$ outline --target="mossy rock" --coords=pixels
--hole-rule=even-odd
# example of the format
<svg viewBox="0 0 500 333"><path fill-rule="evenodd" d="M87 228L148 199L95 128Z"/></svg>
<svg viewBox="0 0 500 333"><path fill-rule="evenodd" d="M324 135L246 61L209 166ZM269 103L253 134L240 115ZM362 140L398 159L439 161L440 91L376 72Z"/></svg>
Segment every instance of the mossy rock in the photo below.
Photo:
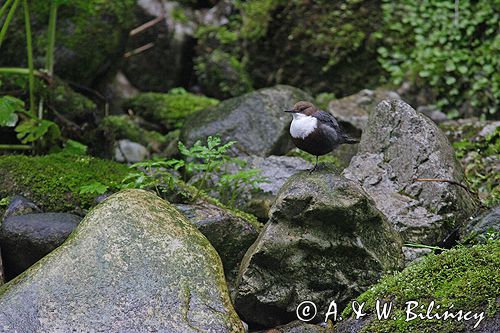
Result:
<svg viewBox="0 0 500 333"><path fill-rule="evenodd" d="M500 312L500 305L498 301L500 294L500 241L492 241L484 245L478 245L470 248L460 247L449 250L439 255L429 255L422 260L411 265L400 273L383 278L380 282L357 298L357 302L366 304L362 310L370 315L368 319L364 318L361 327L352 317L338 326L335 332L352 332L351 328L355 325L359 333L366 332L471 332L477 320L461 321L451 320L418 320L406 321L406 302L415 301L425 306L424 310L420 309L413 312L425 314L430 301L435 301L434 312L442 313L453 304L451 311L455 313L460 310L469 311L476 313L485 312L485 318L479 325L478 330L482 332L495 332L494 326ZM392 302L392 309L391 316L394 320L376 320L373 316L377 299L386 302ZM350 306L343 311L342 317L347 319L354 314ZM436 309L439 304L440 308Z"/></svg>
<svg viewBox="0 0 500 333"><path fill-rule="evenodd" d="M155 123L159 123L167 129L173 129L182 127L184 119L189 115L193 113L204 109L210 106L218 104L218 100L185 92L179 94L173 93L157 93L150 92L146 93L142 93L137 96L132 98L125 102L124 108L129 109L146 120Z"/></svg>
<svg viewBox="0 0 500 333"><path fill-rule="evenodd" d="M60 77L86 85L92 85L98 82L122 54L129 31L134 25L134 9L136 5L136 0L114 1L90 0L92 1L71 1L64 5L60 5L58 10L57 23L55 57L55 73ZM2 56L0 60L0 66L12 67L17 66L26 67L26 57L24 23L22 8L18 8L2 46ZM51 0L30 0L29 4L31 15L35 68L43 68L45 64L45 57L47 46L47 32Z"/></svg>
<svg viewBox="0 0 500 333"><path fill-rule="evenodd" d="M110 189L119 184L128 172L128 168L124 165L87 156L66 156L61 153L34 157L20 155L0 156L0 198L16 195L21 195L35 202L43 210L49 212L72 212L81 214L95 204L96 194L80 194L80 187L97 182L109 187Z"/></svg>
<svg viewBox="0 0 500 333"><path fill-rule="evenodd" d="M221 260L209 242L196 228L169 203L149 192L141 190L126 190L113 195L89 212L68 239L60 246L15 279L0 288L0 326L4 331L83 332L156 332L189 333L202 332L243 333L244 328L231 303L225 280Z"/></svg>
<svg viewBox="0 0 500 333"><path fill-rule="evenodd" d="M113 115L103 118L99 125L100 130L102 130L105 137L110 141L125 139L142 144L146 147L155 152L160 152L163 146L168 143L167 137L158 132L144 129L130 117L126 115Z"/></svg>

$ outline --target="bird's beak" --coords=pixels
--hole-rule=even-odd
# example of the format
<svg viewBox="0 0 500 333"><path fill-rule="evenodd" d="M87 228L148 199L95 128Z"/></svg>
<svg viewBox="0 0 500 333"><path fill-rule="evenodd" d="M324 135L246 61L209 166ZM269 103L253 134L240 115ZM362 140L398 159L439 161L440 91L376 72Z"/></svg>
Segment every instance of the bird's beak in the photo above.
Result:
<svg viewBox="0 0 500 333"><path fill-rule="evenodd" d="M299 112L294 110L294 109L290 110L286 110L283 112L294 113Z"/></svg>

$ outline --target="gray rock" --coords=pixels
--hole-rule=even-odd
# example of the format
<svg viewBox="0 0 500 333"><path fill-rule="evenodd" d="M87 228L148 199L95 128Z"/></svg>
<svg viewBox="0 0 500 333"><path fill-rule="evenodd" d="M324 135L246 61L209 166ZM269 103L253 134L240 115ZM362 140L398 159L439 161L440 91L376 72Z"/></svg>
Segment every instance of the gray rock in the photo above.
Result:
<svg viewBox="0 0 500 333"><path fill-rule="evenodd" d="M356 94L339 99L330 101L328 108L328 111L336 117L339 122L343 125L346 130L351 130L351 134L359 133L365 128L368 123L368 119L370 114L377 104L384 99L400 99L399 95L395 92L386 90L380 88L376 90L372 90L364 89Z"/></svg>
<svg viewBox="0 0 500 333"><path fill-rule="evenodd" d="M445 122L449 120L445 113L441 112L435 105L428 105L424 106L420 106L416 109L417 111L418 112L423 114L428 117L437 124L439 124Z"/></svg>
<svg viewBox="0 0 500 333"><path fill-rule="evenodd" d="M115 147L115 160L119 162L127 162L134 163L143 161L149 158L149 153L146 147L138 143L125 139L121 140L118 140Z"/></svg>
<svg viewBox="0 0 500 333"><path fill-rule="evenodd" d="M416 182L415 178L424 178L445 179L460 183L464 181L462 168L455 158L453 150L443 132L428 118L419 114L403 101L393 100L384 100L377 106L376 111L370 115L369 125L363 133L360 145L360 152L352 159L349 167L344 170L344 175L349 179L357 181L374 200L378 209L383 212L405 241L430 245L435 245L442 241L456 226L473 214L476 208L476 201L464 188L445 182Z"/></svg>
<svg viewBox="0 0 500 333"><path fill-rule="evenodd" d="M422 259L427 255L433 252L433 250L428 248L415 248L403 246L403 248L402 249L405 261L405 267L414 262Z"/></svg>
<svg viewBox="0 0 500 333"><path fill-rule="evenodd" d="M358 295L376 281L383 272L399 268L402 264L401 239L392 229L382 213L376 209L374 203L356 183L328 172L318 171L310 175L305 171L291 177L284 185L271 209L270 219L261 232L258 239L246 253L241 265L238 277L238 288L234 298L237 311L247 323L271 327L289 322L296 319L295 311L298 304L306 300L314 302L318 310L317 321L322 320L330 302L335 299L341 309L349 300Z"/></svg>
<svg viewBox="0 0 500 333"><path fill-rule="evenodd" d="M240 262L248 249L257 238L262 225L244 218L231 211L206 202L202 204L176 204L175 207L195 225L211 243L218 253L221 258L229 288L233 289Z"/></svg>
<svg viewBox="0 0 500 333"><path fill-rule="evenodd" d="M186 121L180 140L190 147L197 140L204 140L209 136L219 135L224 143L233 140L237 140L233 153L239 155L255 155L260 156L283 155L293 147L290 136L288 132L291 119L290 115L282 111L292 107L294 103L300 100L314 100L308 94L296 88L281 85L275 87L262 89L237 97L226 100L217 105L191 115Z"/></svg>
<svg viewBox="0 0 500 333"><path fill-rule="evenodd" d="M1 247L0 250L0 286L4 283L5 279L4 277L4 273L2 259Z"/></svg>
<svg viewBox="0 0 500 333"><path fill-rule="evenodd" d="M462 242L484 242L488 239L492 238L496 239L500 239L500 205L497 206L488 211L481 214L472 220L463 227L461 231L461 237Z"/></svg>
<svg viewBox="0 0 500 333"><path fill-rule="evenodd" d="M22 196L15 195L10 198L9 204L4 214L4 219L8 218L8 217L34 213L41 213L41 210L36 204Z"/></svg>
<svg viewBox="0 0 500 333"><path fill-rule="evenodd" d="M170 204L151 193L140 190L127 190L115 194L92 210L66 242L13 281L0 289L0 331L19 332L139 332L145 331L181 333L196 332L243 332L243 327L232 307L225 282L222 265L219 257L206 238L183 216Z"/></svg>
<svg viewBox="0 0 500 333"><path fill-rule="evenodd" d="M254 333L331 333L333 332L332 328L323 327L318 325L315 325L300 321L296 320L285 325L279 326L269 330L259 331Z"/></svg>
<svg viewBox="0 0 500 333"><path fill-rule="evenodd" d="M260 170L259 176L266 181L256 184L256 189L249 185L241 189L241 193L238 196L234 204L237 208L255 215L260 220L266 222L269 216L269 209L278 192L288 178L300 171L312 168L312 164L299 157L281 156L273 156L268 157L252 156L238 158L246 163L245 167L238 164L228 165L223 172L227 174L235 174L240 171L254 169ZM228 198L221 198L218 192L212 190L211 195L223 201ZM216 183L219 181L221 174L213 176L210 182ZM196 181L198 177L194 177L192 181Z"/></svg>
<svg viewBox="0 0 500 333"><path fill-rule="evenodd" d="M0 227L0 244L3 254L5 275L6 281L10 280L21 273L63 243L80 222L82 218L73 214L63 213L39 213L37 214L29 214L18 216L11 216L4 220Z"/></svg>

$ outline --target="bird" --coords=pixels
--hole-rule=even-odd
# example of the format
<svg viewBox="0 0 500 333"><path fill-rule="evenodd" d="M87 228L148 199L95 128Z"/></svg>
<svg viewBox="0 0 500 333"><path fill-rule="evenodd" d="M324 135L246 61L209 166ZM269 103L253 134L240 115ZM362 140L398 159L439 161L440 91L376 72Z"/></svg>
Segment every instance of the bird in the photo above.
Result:
<svg viewBox="0 0 500 333"><path fill-rule="evenodd" d="M351 137L342 129L333 115L319 109L312 103L305 101L300 101L295 104L291 110L285 110L284 112L292 113L293 117L290 127L290 134L295 145L299 149L316 156L316 162L310 173L316 170L318 166L318 157L329 153L342 144L354 144L360 142Z"/></svg>

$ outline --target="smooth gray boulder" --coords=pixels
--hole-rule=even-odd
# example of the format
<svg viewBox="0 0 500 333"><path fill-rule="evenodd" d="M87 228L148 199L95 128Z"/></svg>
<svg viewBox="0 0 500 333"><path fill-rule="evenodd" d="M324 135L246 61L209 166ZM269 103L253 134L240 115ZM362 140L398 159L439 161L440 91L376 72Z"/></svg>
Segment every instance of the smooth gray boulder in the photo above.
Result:
<svg viewBox="0 0 500 333"><path fill-rule="evenodd" d="M242 319L251 324L269 327L284 324L296 319L296 306L306 300L314 302L318 310L316 321L324 320L324 314L332 300L336 301L340 309L350 300L376 282L382 273L397 269L402 266L401 240L398 234L394 232L382 213L376 209L375 205L358 184L327 171L316 171L310 175L305 171L291 177L284 185L271 209L270 219L261 232L258 239L247 252L240 267L237 290L234 296L235 306Z"/></svg>
<svg viewBox="0 0 500 333"><path fill-rule="evenodd" d="M3 254L5 279L8 281L20 274L32 265L63 243L80 222L82 218L76 215L65 213L37 213L17 216L13 216L6 218L0 226L0 244Z"/></svg>
<svg viewBox="0 0 500 333"><path fill-rule="evenodd" d="M238 142L233 148L233 153L237 155L253 155L260 156L283 155L293 147L289 133L289 126L291 122L291 116L283 111L292 107L299 100L313 101L312 97L303 91L293 87L281 85L270 88L266 88L251 92L244 95L226 100L217 105L201 111L189 116L185 123L181 137L181 141L190 147L198 140L205 140L209 136L220 136L224 143L233 140Z"/></svg>
<svg viewBox="0 0 500 333"><path fill-rule="evenodd" d="M0 288L0 331L17 332L140 332L243 332L242 324L234 311L228 294L221 262L216 252L205 237L183 216L172 205L153 194L142 190L126 190L113 195L92 210L85 218L67 241L14 280Z"/></svg>
<svg viewBox="0 0 500 333"><path fill-rule="evenodd" d="M378 209L386 215L389 221L403 237L404 241L422 244L433 245L439 244L454 229L473 214L476 208L475 199L464 189L459 186L445 182L422 182L414 180L420 178L443 179L459 183L464 183L464 174L445 135L430 119L418 113L402 100L383 100L370 115L369 123L362 135L358 154L352 159L348 168L344 170L344 176L359 183L375 202Z"/></svg>
<svg viewBox="0 0 500 333"><path fill-rule="evenodd" d="M195 225L202 234L207 238L218 253L222 261L228 285L232 290L238 271L239 265L245 253L257 238L262 225L256 221L252 221L228 209L225 209L208 202L194 204L175 204L175 207Z"/></svg>
<svg viewBox="0 0 500 333"><path fill-rule="evenodd" d="M149 158L149 152L146 147L140 144L126 139L122 139L117 141L115 145L115 151L114 155L116 161L121 162L134 163L143 161Z"/></svg>

